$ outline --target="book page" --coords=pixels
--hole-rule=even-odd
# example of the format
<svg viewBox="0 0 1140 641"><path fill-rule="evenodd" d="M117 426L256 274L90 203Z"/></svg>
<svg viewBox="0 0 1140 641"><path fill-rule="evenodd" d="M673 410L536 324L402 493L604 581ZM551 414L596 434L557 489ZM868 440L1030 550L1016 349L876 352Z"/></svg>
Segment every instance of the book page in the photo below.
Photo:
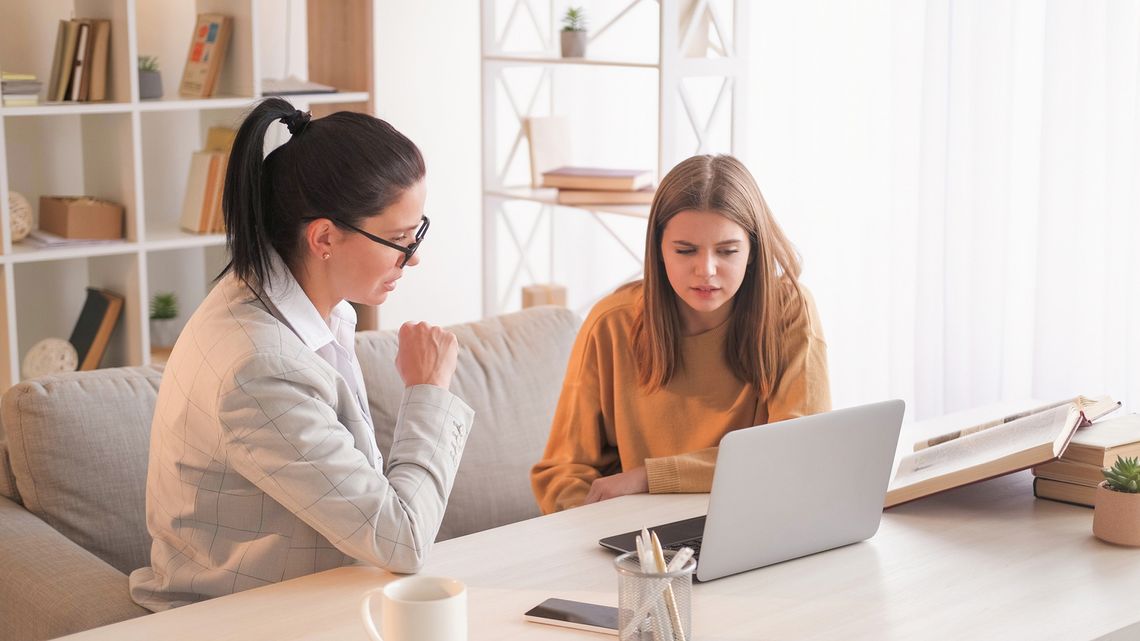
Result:
<svg viewBox="0 0 1140 641"><path fill-rule="evenodd" d="M1074 426L1080 414L1071 403L1047 411L1025 417L921 450L905 457L900 461L897 473L890 485L891 489L909 485L969 468L1055 442L1060 435L1066 433L1068 425Z"/></svg>

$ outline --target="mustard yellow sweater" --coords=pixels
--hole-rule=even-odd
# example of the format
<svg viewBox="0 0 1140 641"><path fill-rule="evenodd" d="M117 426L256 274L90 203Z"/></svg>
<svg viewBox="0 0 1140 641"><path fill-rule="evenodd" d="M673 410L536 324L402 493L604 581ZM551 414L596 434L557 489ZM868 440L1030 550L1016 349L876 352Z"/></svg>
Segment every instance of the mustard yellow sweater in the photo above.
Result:
<svg viewBox="0 0 1140 641"><path fill-rule="evenodd" d="M532 488L544 514L581 505L594 479L645 465L651 493L710 491L719 440L728 431L830 410L830 399L825 344L814 303L805 289L804 305L791 300L784 307L784 357L772 394L762 399L753 387L735 377L724 358L724 343L729 323L682 340L683 367L666 386L648 395L639 385L631 338L632 325L642 298L641 286L620 289L595 305L576 338L544 455L531 471Z"/></svg>

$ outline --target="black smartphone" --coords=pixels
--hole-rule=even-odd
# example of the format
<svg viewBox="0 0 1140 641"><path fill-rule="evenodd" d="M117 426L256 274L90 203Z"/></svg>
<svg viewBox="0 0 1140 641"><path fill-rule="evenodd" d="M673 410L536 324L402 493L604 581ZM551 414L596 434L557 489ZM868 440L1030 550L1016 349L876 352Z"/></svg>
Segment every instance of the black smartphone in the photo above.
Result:
<svg viewBox="0 0 1140 641"><path fill-rule="evenodd" d="M555 598L550 598L525 613L524 618L529 621L546 624L562 626L614 635L618 635L618 608Z"/></svg>

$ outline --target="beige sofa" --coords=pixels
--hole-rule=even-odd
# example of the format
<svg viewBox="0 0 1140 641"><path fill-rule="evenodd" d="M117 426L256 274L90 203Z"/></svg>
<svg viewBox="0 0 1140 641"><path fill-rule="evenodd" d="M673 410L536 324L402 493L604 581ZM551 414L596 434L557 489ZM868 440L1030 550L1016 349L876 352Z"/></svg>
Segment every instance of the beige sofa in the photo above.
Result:
<svg viewBox="0 0 1140 641"><path fill-rule="evenodd" d="M126 586L129 572L148 563L150 539L144 524L144 495L150 423L161 373L150 367L128 367L52 376L18 384L3 394L0 415L0 640L46 639L147 614L130 600ZM452 390L474 407L476 417L439 535L441 540L539 515L529 487L528 471L543 449L578 321L574 314L561 308L536 308L451 328L459 337L460 355ZM397 346L395 332L361 332L356 343L382 452L387 452L403 386L392 364Z"/></svg>

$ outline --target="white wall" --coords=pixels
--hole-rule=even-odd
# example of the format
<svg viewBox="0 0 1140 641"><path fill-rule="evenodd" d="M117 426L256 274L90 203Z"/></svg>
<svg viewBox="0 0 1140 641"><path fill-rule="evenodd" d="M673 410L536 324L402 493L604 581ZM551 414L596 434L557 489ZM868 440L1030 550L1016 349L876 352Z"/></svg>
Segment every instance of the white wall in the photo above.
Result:
<svg viewBox="0 0 1140 641"><path fill-rule="evenodd" d="M415 2L376 0L375 17L378 115L412 139L423 151L427 165L428 196L424 211L433 221L426 241L419 253L421 264L409 269L379 313L382 328L398 327L405 320L424 320L437 324L452 324L481 318L481 249L480 78L479 3L474 1L422 0Z"/></svg>
<svg viewBox="0 0 1140 641"><path fill-rule="evenodd" d="M408 270L380 312L380 327L392 328L412 319L447 325L481 318L481 228L479 3L432 0L417 2L374 0L376 114L389 122L421 147L427 164L428 196L424 211L433 221L426 241L419 253L421 264ZM286 68L297 77L306 78L305 2L291 1L284 10L270 10L263 1L260 51L262 76L279 78ZM286 12L290 14L289 61L285 61Z"/></svg>

